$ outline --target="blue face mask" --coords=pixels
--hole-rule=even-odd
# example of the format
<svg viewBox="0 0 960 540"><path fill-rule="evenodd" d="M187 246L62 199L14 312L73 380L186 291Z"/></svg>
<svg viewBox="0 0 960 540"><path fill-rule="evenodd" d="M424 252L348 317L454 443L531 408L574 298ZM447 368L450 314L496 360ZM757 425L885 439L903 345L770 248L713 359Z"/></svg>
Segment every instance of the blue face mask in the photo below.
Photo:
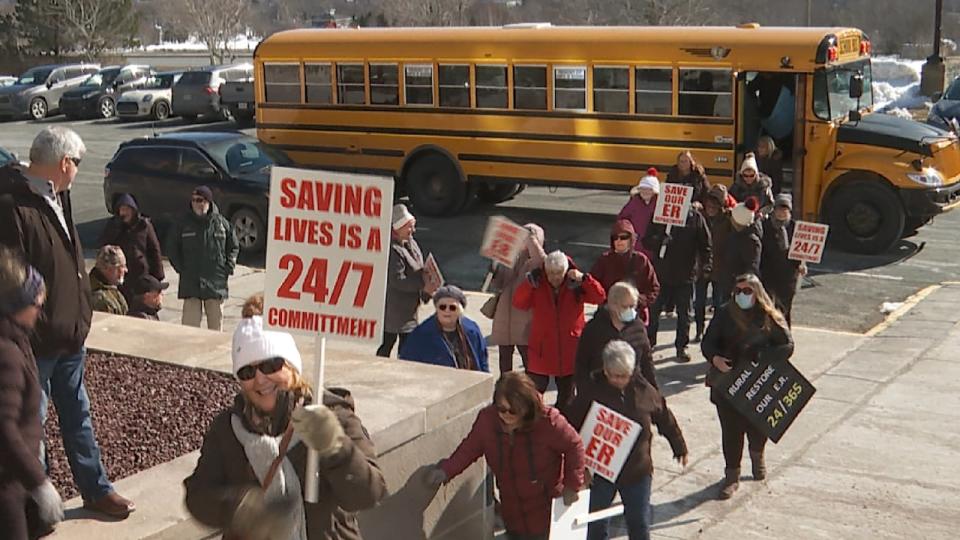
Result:
<svg viewBox="0 0 960 540"><path fill-rule="evenodd" d="M735 302L740 308L744 310L748 310L754 307L755 302L755 298L753 294L737 293L735 296Z"/></svg>
<svg viewBox="0 0 960 540"><path fill-rule="evenodd" d="M634 308L628 308L621 311L618 315L621 322L625 323L629 323L633 321L637 318L637 310Z"/></svg>

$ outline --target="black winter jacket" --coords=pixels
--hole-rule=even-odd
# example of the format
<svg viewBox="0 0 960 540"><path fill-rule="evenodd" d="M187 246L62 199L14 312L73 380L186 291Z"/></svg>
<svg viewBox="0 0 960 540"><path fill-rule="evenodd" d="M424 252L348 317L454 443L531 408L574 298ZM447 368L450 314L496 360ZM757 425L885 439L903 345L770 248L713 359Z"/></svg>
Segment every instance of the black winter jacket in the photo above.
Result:
<svg viewBox="0 0 960 540"><path fill-rule="evenodd" d="M710 274L713 265L711 233L705 218L697 209L691 208L684 227L673 227L668 237L666 233L666 225L651 223L643 239L643 244L653 255L653 261L659 282L666 285L676 285L692 283L695 278L695 270L698 263L705 273ZM668 245L664 257L660 257L661 247L665 241Z"/></svg>

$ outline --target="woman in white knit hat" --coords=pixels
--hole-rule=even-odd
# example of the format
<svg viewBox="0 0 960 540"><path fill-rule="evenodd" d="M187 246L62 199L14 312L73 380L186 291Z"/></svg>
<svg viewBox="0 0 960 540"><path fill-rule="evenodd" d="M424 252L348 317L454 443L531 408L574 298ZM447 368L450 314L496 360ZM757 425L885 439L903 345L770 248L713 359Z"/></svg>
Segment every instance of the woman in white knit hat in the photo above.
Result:
<svg viewBox="0 0 960 540"><path fill-rule="evenodd" d="M385 480L375 461L376 451L354 409L350 393L342 389L324 389L322 404L313 404L313 391L302 376L302 361L292 336L286 333L264 330L261 316L253 316L241 321L234 334L232 349L233 371L241 386L233 406L216 416L205 435L199 460L193 474L184 481L187 507L192 516L205 525L222 530L225 538L300 540L361 539L355 512L375 506L386 494ZM319 453L319 494L317 503L305 502L303 493L308 448Z"/></svg>
<svg viewBox="0 0 960 540"><path fill-rule="evenodd" d="M751 152L746 154L740 168L739 174L729 190L729 194L733 196L737 201L743 203L752 197L757 199L759 211L766 213L772 210L773 202L772 181L770 177L760 171L755 155Z"/></svg>
<svg viewBox="0 0 960 540"><path fill-rule="evenodd" d="M730 300L737 276L744 274L750 274L759 275L759 269L761 258L761 245L762 230L757 215L758 208L756 200L751 197L745 202L739 203L733 207L730 213L730 220L732 227L732 232L728 235L722 250L716 254L714 262L714 293L722 303Z"/></svg>
<svg viewBox="0 0 960 540"><path fill-rule="evenodd" d="M650 167L637 185L630 189L630 199L618 214L617 220L626 219L633 225L636 239L634 249L652 258L652 254L643 246L640 240L644 237L647 228L651 222L657 203L657 198L660 192L660 183L658 177L658 172L656 168Z"/></svg>

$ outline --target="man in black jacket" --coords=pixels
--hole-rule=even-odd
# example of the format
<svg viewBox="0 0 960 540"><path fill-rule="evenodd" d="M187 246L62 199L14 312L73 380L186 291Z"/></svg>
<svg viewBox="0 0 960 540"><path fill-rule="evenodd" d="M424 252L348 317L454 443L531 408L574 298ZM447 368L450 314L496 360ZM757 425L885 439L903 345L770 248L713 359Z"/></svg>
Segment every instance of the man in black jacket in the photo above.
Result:
<svg viewBox="0 0 960 540"><path fill-rule="evenodd" d="M681 227L673 226L668 234L665 225L653 223L649 226L642 243L653 255L653 261L661 287L660 293L651 310L648 334L651 346L655 346L659 327L659 317L665 305L672 304L676 306L677 320L675 346L677 351L676 356L678 362L689 362L691 358L686 349L689 342L690 310L697 263L708 274L712 268L712 245L710 231L705 219L698 209L691 207L688 213L685 226Z"/></svg>
<svg viewBox="0 0 960 540"><path fill-rule="evenodd" d="M86 508L116 517L126 517L136 506L115 492L103 467L90 416L90 404L83 381L85 354L84 344L92 318L91 293L78 234L73 222L69 192L85 150L83 142L73 130L57 126L45 128L34 139L30 152L30 166L23 169L12 165L0 169L0 243L22 253L26 261L40 272L46 284L47 296L44 313L35 329L32 344L44 393L40 412L42 421L46 416L47 400L52 398L57 409L64 445L73 474Z"/></svg>
<svg viewBox="0 0 960 540"><path fill-rule="evenodd" d="M792 305L800 277L806 273L806 265L799 261L787 259L796 224L792 217L792 197L788 194L782 194L776 197L773 211L763 224L761 259L760 266L762 283L783 313L788 324L790 326Z"/></svg>

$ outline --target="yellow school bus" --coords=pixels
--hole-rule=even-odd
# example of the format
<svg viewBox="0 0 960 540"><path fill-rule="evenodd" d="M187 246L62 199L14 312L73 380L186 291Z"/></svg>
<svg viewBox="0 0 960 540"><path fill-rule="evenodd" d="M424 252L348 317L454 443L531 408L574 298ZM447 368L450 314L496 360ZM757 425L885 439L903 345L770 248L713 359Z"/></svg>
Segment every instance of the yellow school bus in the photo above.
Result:
<svg viewBox="0 0 960 540"><path fill-rule="evenodd" d="M862 31L850 28L772 28L750 23L734 27L555 27L539 23L500 27L296 30L277 33L264 40L255 51L258 138L283 149L302 166L394 176L417 210L428 215L455 215L476 197L495 203L511 197L526 184L627 190L652 166L666 173L681 150L690 149L714 182L730 183L745 150L752 149L760 134L773 134L787 155L797 218L831 224L831 238L848 251L879 253L951 206L960 194L960 146L954 134L923 124L872 111L870 41Z"/></svg>

